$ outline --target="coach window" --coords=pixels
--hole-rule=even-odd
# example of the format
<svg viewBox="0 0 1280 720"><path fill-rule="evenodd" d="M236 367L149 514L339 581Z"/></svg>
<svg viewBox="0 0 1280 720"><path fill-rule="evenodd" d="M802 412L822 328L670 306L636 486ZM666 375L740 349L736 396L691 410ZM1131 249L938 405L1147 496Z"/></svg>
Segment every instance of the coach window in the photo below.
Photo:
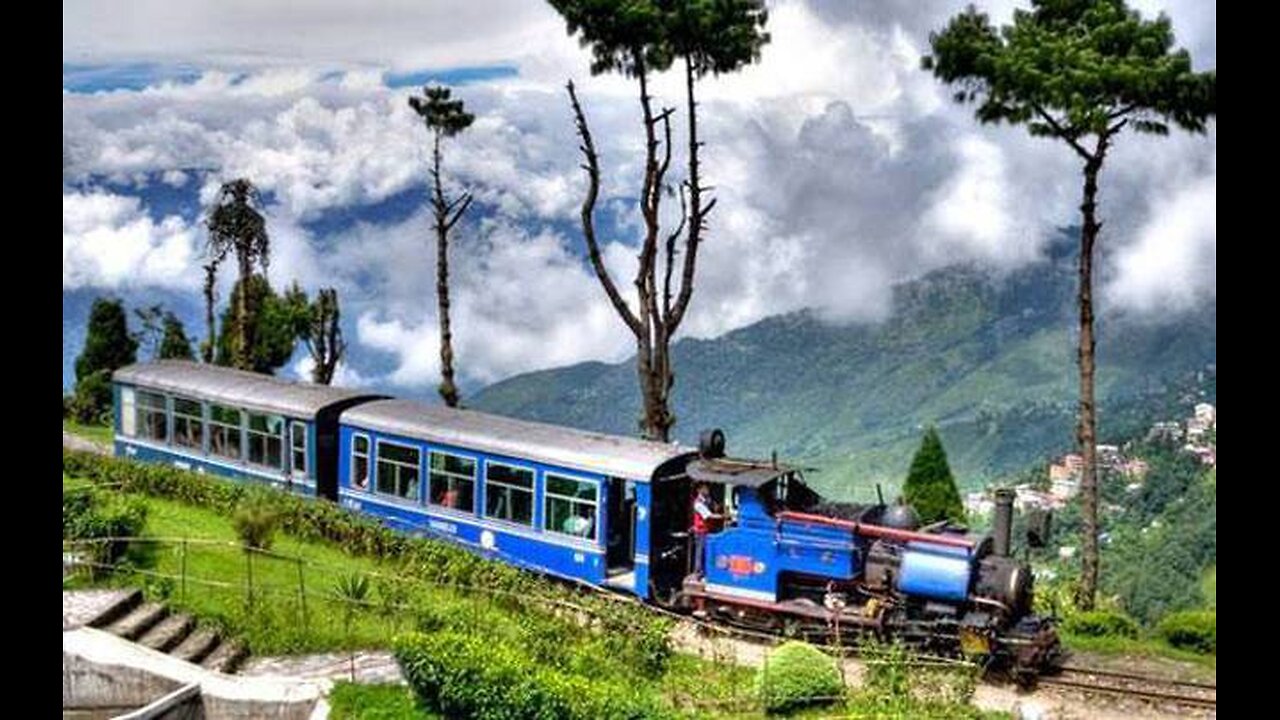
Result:
<svg viewBox="0 0 1280 720"><path fill-rule="evenodd" d="M242 458L241 441L241 410L218 405L211 405L209 428L211 454L238 461Z"/></svg>
<svg viewBox="0 0 1280 720"><path fill-rule="evenodd" d="M124 436L129 437L137 437L137 424L135 390L130 387L122 387L120 391L121 407L121 431Z"/></svg>
<svg viewBox="0 0 1280 720"><path fill-rule="evenodd" d="M486 486L485 493L487 517L513 522L529 526L533 526L533 499L534 473L531 469L521 468L488 461L486 465Z"/></svg>
<svg viewBox="0 0 1280 720"><path fill-rule="evenodd" d="M249 413L248 418L248 463L278 470L283 469L283 438L285 422L280 416Z"/></svg>
<svg viewBox="0 0 1280 720"><path fill-rule="evenodd" d="M544 514L546 531L592 540L596 539L597 513L597 486L595 482L578 480L549 473L545 475L546 483Z"/></svg>
<svg viewBox="0 0 1280 720"><path fill-rule="evenodd" d="M161 394L143 391L138 391L136 395L137 430L139 437L162 443L166 443L168 438L167 425L167 405L165 396Z"/></svg>
<svg viewBox="0 0 1280 720"><path fill-rule="evenodd" d="M369 490L370 467L369 454L369 438L364 435L353 435L351 475L350 482L351 486L364 491Z"/></svg>
<svg viewBox="0 0 1280 720"><path fill-rule="evenodd" d="M300 476L307 476L307 433L306 424L299 422L292 422L290 426L291 462L291 469L294 474Z"/></svg>
<svg viewBox="0 0 1280 720"><path fill-rule="evenodd" d="M476 461L470 458L434 451L430 453L429 503L434 505L474 513L474 492L476 473Z"/></svg>
<svg viewBox="0 0 1280 720"><path fill-rule="evenodd" d="M420 457L419 449L379 440L377 447L377 470L376 489L379 494L393 495L407 500L418 500L418 492Z"/></svg>
<svg viewBox="0 0 1280 720"><path fill-rule="evenodd" d="M199 451L203 451L203 419L202 406L200 402L175 396L173 412L174 417L173 440L175 445L184 447Z"/></svg>

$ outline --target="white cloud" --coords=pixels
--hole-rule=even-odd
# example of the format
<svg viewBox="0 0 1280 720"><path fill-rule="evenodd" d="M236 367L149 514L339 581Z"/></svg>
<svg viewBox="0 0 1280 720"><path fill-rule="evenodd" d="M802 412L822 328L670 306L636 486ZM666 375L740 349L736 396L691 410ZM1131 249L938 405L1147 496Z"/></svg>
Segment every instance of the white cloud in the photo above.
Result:
<svg viewBox="0 0 1280 720"><path fill-rule="evenodd" d="M164 0L134 0L125 5L84 0L68 0L63 7L63 60L70 63L113 61L215 62L248 65L304 63L317 66L388 65L399 69L493 63L526 54L546 38L563 35L563 25L548 4L520 0L477 2L469 0L383 0L356 5L340 0L313 0L302 7L294 3L268 0L193 0L176 5Z"/></svg>
<svg viewBox="0 0 1280 720"><path fill-rule="evenodd" d="M340 361L335 369L332 379L331 385L338 387L351 388L369 387L373 379L364 376L353 368L346 361ZM302 352L298 358L288 369L288 374L296 379L310 382L312 377L312 371L315 366L315 362L310 355Z"/></svg>
<svg viewBox="0 0 1280 720"><path fill-rule="evenodd" d="M589 270L565 246L566 239L548 232L532 236L508 224L489 225L482 240L466 239L453 245L450 270L455 359L459 374L486 383L519 372L602 358L620 360L633 346L627 330L621 325ZM439 342L436 308L434 257L415 239L387 237L367 231L360 253L381 252L387 256L406 257L401 247L410 246L415 254L403 271L388 276L378 295L382 301L360 312L355 334L361 345L393 355L396 364L388 379L403 386L430 386L439 381ZM626 254L613 244L605 249L623 265ZM371 260L370 267L381 265L379 260Z"/></svg>
<svg viewBox="0 0 1280 720"><path fill-rule="evenodd" d="M63 93L64 182L82 186L152 177L211 199L221 179L245 174L271 193L272 280L339 286L353 344L389 354L394 383L431 387L439 378L430 220L420 207L399 223L366 224L317 238L306 223L334 212L362 210L406 191L425 191L427 134L406 104L410 91L383 87L382 70L515 62L520 76L458 89L478 119L465 134L446 143L445 171L452 190L467 186L480 202L460 227L453 248L457 368L478 382L585 359L620 359L633 350L632 340L581 257L578 215L584 183L563 81L575 78L601 153L603 185L599 214L621 214L616 231L601 239L617 285L632 293L642 137L633 82L616 76L589 77L588 56L543 3L381 3L351 13L326 0L304 15L279 3L194 4L183 12L146 0L126 14L75 1L66 7L64 59L189 59L211 69L194 82L90 95ZM1034 258L1055 229L1078 223L1080 167L1062 143L1028 137L1022 128L982 126L918 65L929 34L966 3L781 1L770 6L770 42L759 65L700 85L706 176L719 199L701 253L696 292L683 332L705 338L780 312L813 306L835 320L884 317L894 283L956 261L1011 268ZM1215 131L1204 137L1121 138L1102 176L1104 300L1125 308L1180 308L1214 292ZM176 217L154 222L136 199L95 191L64 193L64 288L121 284L198 287L198 234ZM1170 7L1175 26L1196 52L1214 52L1214 12L1177 0ZM653 80L658 103L676 106L672 183L683 177L683 84L675 71ZM991 14L1005 22L1015 3L1001 2ZM671 220L677 203L668 199L664 219Z"/></svg>
<svg viewBox="0 0 1280 720"><path fill-rule="evenodd" d="M1107 286L1107 293L1114 302L1147 314L1169 314L1197 306L1216 297L1216 173L1153 202L1147 221L1138 232L1136 242L1118 252L1115 277Z"/></svg>
<svg viewBox="0 0 1280 720"><path fill-rule="evenodd" d="M180 217L169 216L157 223L147 213L138 199L100 192L63 194L63 289L73 289L88 286L112 288L152 286L174 288L190 283L194 254L194 233Z"/></svg>
<svg viewBox="0 0 1280 720"><path fill-rule="evenodd" d="M1004 150L990 139L971 134L957 140L953 149L959 159L958 169L935 194L934 203L925 213L923 230L938 241L926 247L926 255L944 257L955 253L999 266L1009 266L1024 263L1035 258L1045 228L1037 227L1020 214L1021 208L1010 206L1019 192L1009 176Z"/></svg>

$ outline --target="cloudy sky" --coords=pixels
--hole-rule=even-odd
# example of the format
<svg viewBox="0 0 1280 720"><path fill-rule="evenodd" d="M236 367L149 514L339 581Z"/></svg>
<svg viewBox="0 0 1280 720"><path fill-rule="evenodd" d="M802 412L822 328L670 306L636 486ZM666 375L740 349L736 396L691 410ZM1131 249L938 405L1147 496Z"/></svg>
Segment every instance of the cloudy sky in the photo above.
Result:
<svg viewBox="0 0 1280 720"><path fill-rule="evenodd" d="M470 131L446 144L445 169L453 189L467 187L477 198L454 240L454 328L459 370L469 388L525 371L592 359L614 361L628 357L632 342L585 263L577 215L584 187L564 82L576 81L600 149L605 182L600 211L606 259L621 284L628 286L640 224L634 201L643 164L634 82L588 72L588 57L550 6L531 0L317 0L304 5L268 0L63 0L64 384L92 297L111 293L133 306L163 303L181 313L193 335L201 336L201 214L222 180L246 176L267 192L272 283L338 287L352 353L340 379L429 396L439 373L432 244L425 200L427 134L406 102L427 81L451 84L477 117ZM700 259L697 292L683 332L706 338L775 314L813 306L834 322L874 321L888 313L891 285L948 264L973 261L998 271L1038 260L1056 229L1077 221L1079 163L1065 146L1007 127L980 127L919 64L929 35L968 0L779 0L769 3L771 40L757 66L700 84L706 175L718 198ZM1216 123L1206 136L1121 137L1102 177L1103 308L1158 322L1216 295ZM1167 13L1198 69L1216 68L1216 3L1199 0L1137 0L1144 14ZM670 74L652 84L658 102L676 106L676 130L684 128L682 77ZM1006 21L1017 2L979 3L998 21ZM289 373L305 369L301 353Z"/></svg>

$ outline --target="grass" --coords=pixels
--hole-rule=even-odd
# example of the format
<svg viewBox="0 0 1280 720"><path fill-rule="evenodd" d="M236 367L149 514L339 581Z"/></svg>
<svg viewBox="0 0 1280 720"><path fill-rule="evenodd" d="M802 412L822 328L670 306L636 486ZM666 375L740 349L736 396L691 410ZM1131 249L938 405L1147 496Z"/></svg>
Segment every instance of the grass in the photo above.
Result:
<svg viewBox="0 0 1280 720"><path fill-rule="evenodd" d="M765 718L752 695L753 669L736 665L732 656L702 658L685 654L673 655L661 679L644 679L611 649L611 637L576 627L552 639L538 634L540 626L530 624L538 606L409 581L396 585L394 579L408 576L394 563L352 556L333 546L301 541L277 532L271 554L247 553L240 547L231 520L216 512L155 497L142 497L149 510L145 534L156 542L136 545L127 557L141 572L121 572L105 583L141 585L150 599L162 601L243 640L254 654L265 655L389 647L395 634L412 629L450 629L482 634L493 642L524 647L533 655L549 652L566 659L570 672L591 677L615 677L646 686L689 716L703 718ZM331 702L334 718L434 719L403 686L337 684ZM336 597L339 578L359 573L371 577L371 590L366 604L351 613L350 632L346 625L348 605ZM833 711L859 713L861 704L856 700L847 705L802 712L799 717L830 717ZM63 475L64 490L85 481ZM558 652L547 643L568 646ZM391 587L402 587L399 593L385 591Z"/></svg>
<svg viewBox="0 0 1280 720"><path fill-rule="evenodd" d="M68 419L63 419L63 431L106 445L111 445L114 439L113 431L110 427L103 425L84 425Z"/></svg>
<svg viewBox="0 0 1280 720"><path fill-rule="evenodd" d="M391 684L377 684L371 685L357 684L345 682L336 682L329 698L331 720L434 720L440 717L420 706L407 686Z"/></svg>
<svg viewBox="0 0 1280 720"><path fill-rule="evenodd" d="M394 586L398 571L395 565L349 555L336 547L302 542L277 532L271 554L242 551L230 520L212 511L191 507L172 501L148 497L147 535L163 541L134 547L128 559L146 570L135 577L122 576L118 581L136 584L140 579L149 595L245 638L254 654L285 654L387 646L393 635L414 625L413 613L407 609L392 611L382 606L395 594L381 591ZM408 590L395 604L439 608L476 604L447 589L404 583ZM365 606L354 611L349 636L346 627L345 604L338 599L336 589L340 577L353 574L368 575L372 586ZM82 482L64 477L64 489ZM191 540L184 547L181 537Z"/></svg>
<svg viewBox="0 0 1280 720"><path fill-rule="evenodd" d="M1216 672L1216 655L1208 655L1175 648L1156 638L1091 637L1062 633L1062 641L1070 650L1107 655L1121 655L1160 658L1193 664Z"/></svg>

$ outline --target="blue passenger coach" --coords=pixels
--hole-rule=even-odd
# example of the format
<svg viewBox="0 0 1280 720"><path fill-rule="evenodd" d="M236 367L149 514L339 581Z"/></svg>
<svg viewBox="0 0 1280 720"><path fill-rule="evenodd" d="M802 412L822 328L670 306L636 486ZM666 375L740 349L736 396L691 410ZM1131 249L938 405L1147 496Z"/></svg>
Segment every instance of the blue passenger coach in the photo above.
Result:
<svg viewBox="0 0 1280 720"><path fill-rule="evenodd" d="M693 455L686 448L390 398L362 404L342 412L339 449L339 492L342 505L377 517L390 526L413 533L445 535L513 563L647 597L649 593L652 502L652 482L666 474L658 471Z"/></svg>
<svg viewBox="0 0 1280 720"><path fill-rule="evenodd" d="M994 530L986 538L944 522L922 527L911 507L830 502L806 485L801 469L769 461L728 457L722 432L705 432L695 448L609 435L276 378L185 361L164 361L130 365L114 373L116 455L262 482L333 501L405 533L446 538L496 560L644 598L662 606L774 630L788 626L817 633L841 626L903 640L916 646L996 659L1024 677L1057 661L1060 646L1052 620L1033 613L1031 568L1011 554L1013 491L997 491ZM703 543L691 536L695 498L705 486L713 512L697 528L708 532ZM1048 525L1028 536L1044 538Z"/></svg>
<svg viewBox="0 0 1280 720"><path fill-rule="evenodd" d="M337 500L337 470L334 456L339 412L354 404L386 396L307 383L292 382L260 374L180 360L166 360L125 366L113 374L115 401L115 454L144 461L170 463L180 468L269 483L274 486Z"/></svg>

